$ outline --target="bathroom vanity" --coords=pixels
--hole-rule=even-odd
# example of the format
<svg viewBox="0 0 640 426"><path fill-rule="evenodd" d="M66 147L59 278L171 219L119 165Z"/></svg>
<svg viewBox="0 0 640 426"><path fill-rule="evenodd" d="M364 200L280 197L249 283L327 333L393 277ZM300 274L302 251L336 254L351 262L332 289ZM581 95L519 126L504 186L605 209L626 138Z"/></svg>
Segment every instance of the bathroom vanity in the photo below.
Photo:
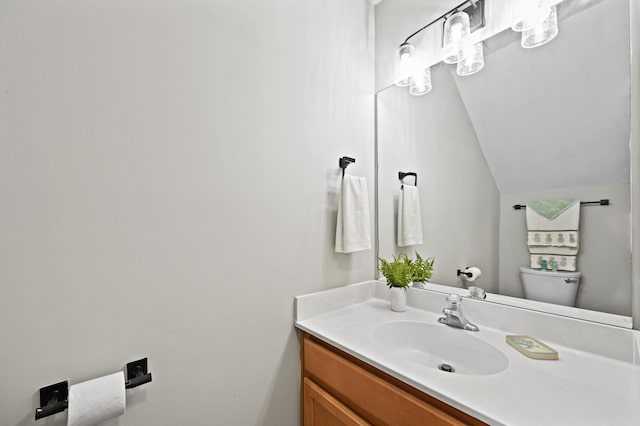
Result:
<svg viewBox="0 0 640 426"><path fill-rule="evenodd" d="M480 331L472 332L437 323L446 304L446 293L409 289L407 312L392 312L389 308L389 291L382 282L370 281L303 296L296 297L296 327L301 331L302 397L302 415L304 425L365 424L422 425L490 424L495 425L640 425L640 370L633 361L638 359L637 331L464 298L462 303L467 317L480 327ZM558 351L560 360L546 361L527 358L506 343L506 335L526 334L537 338ZM454 372L438 369L448 363Z"/></svg>
<svg viewBox="0 0 640 426"><path fill-rule="evenodd" d="M350 425L385 424L458 425L483 425L486 424L377 369L303 331L302 336L301 352L303 379L302 389L303 401L303 424L316 426L341 424Z"/></svg>

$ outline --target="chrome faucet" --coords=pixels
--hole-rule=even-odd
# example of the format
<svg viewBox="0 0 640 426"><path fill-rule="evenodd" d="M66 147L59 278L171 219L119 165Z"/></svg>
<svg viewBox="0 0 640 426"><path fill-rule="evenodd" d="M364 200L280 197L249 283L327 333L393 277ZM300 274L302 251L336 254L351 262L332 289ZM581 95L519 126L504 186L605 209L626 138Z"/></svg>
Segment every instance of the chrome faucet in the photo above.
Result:
<svg viewBox="0 0 640 426"><path fill-rule="evenodd" d="M468 287L469 292L472 299L484 300L487 296L485 291L479 287L473 286L469 286L471 287Z"/></svg>
<svg viewBox="0 0 640 426"><path fill-rule="evenodd" d="M449 304L449 308L444 308L442 312L445 316L438 319L438 322L454 327L472 331L479 331L479 328L475 325L469 322L463 314L461 308L461 297L456 294L450 294L446 299Z"/></svg>

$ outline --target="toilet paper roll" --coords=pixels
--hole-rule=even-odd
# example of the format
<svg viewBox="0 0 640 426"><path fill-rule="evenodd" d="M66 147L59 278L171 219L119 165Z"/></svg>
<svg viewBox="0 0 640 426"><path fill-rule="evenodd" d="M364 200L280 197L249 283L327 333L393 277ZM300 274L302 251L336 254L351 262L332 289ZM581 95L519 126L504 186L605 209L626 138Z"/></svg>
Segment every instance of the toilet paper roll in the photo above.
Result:
<svg viewBox="0 0 640 426"><path fill-rule="evenodd" d="M122 415L125 411L126 402L124 372L118 372L112 374L77 384L71 386L69 391L68 406L68 426L96 426L105 421Z"/></svg>
<svg viewBox="0 0 640 426"><path fill-rule="evenodd" d="M472 282L478 279L482 274L481 270L479 268L475 267L471 267L464 270L465 274L472 274L470 275L462 275L462 276L465 281Z"/></svg>

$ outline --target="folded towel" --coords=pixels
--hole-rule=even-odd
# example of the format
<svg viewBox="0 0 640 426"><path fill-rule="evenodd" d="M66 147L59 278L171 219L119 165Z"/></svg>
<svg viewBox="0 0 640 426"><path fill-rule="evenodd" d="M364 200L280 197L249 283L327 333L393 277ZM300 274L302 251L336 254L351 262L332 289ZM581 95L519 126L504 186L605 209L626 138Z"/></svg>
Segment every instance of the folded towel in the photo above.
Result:
<svg viewBox="0 0 640 426"><path fill-rule="evenodd" d="M537 231L529 231L527 243L529 246L560 247L565 247L578 248L578 231L547 231L543 232Z"/></svg>
<svg viewBox="0 0 640 426"><path fill-rule="evenodd" d="M533 246L529 246L529 250L530 254L541 254L554 255L575 256L578 254L578 248L568 247L555 247Z"/></svg>
<svg viewBox="0 0 640 426"><path fill-rule="evenodd" d="M371 230L369 210L368 194L366 178L360 177L345 175L342 181L341 192L338 209L336 233L336 241L335 252L348 253L371 249Z"/></svg>
<svg viewBox="0 0 640 426"><path fill-rule="evenodd" d="M554 261L558 262L558 270L565 271L576 271L576 256L549 255L530 255L531 264L531 268L537 269L541 269L542 260L546 260L548 270L552 269L551 268L551 263Z"/></svg>
<svg viewBox="0 0 640 426"><path fill-rule="evenodd" d="M528 202L527 206L535 211L540 215L550 220L553 220L569 208L578 202L578 200L573 199L569 200L556 200L534 201Z"/></svg>
<svg viewBox="0 0 640 426"><path fill-rule="evenodd" d="M580 204L578 200L551 200L547 201L535 201L527 202L526 216L528 232L526 237L530 255L531 268L541 268L542 260L546 260L549 270L553 261L558 262L558 270L571 271L576 271L576 259L579 249L579 242L578 233L580 214Z"/></svg>
<svg viewBox="0 0 640 426"><path fill-rule="evenodd" d="M399 196L398 219L398 235L397 233L398 246L401 247L423 244L421 217L418 188L414 186L403 185Z"/></svg>
<svg viewBox="0 0 640 426"><path fill-rule="evenodd" d="M580 209L580 203L575 200L575 203L568 207L552 219L548 219L534 210L531 206L531 202L527 203L526 213L527 227L529 231L577 231L579 227Z"/></svg>

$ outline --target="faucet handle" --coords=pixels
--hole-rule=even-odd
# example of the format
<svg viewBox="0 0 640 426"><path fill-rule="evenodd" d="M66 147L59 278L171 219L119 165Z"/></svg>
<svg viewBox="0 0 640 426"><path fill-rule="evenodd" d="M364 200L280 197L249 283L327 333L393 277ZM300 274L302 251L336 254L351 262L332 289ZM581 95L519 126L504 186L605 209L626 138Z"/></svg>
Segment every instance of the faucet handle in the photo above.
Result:
<svg viewBox="0 0 640 426"><path fill-rule="evenodd" d="M461 298L459 295L455 294L451 294L446 297L446 299L449 304L449 308L454 310L458 308L461 303Z"/></svg>
<svg viewBox="0 0 640 426"><path fill-rule="evenodd" d="M468 289L470 293L471 298L476 299L486 299L486 292L482 289L480 287L470 286Z"/></svg>

